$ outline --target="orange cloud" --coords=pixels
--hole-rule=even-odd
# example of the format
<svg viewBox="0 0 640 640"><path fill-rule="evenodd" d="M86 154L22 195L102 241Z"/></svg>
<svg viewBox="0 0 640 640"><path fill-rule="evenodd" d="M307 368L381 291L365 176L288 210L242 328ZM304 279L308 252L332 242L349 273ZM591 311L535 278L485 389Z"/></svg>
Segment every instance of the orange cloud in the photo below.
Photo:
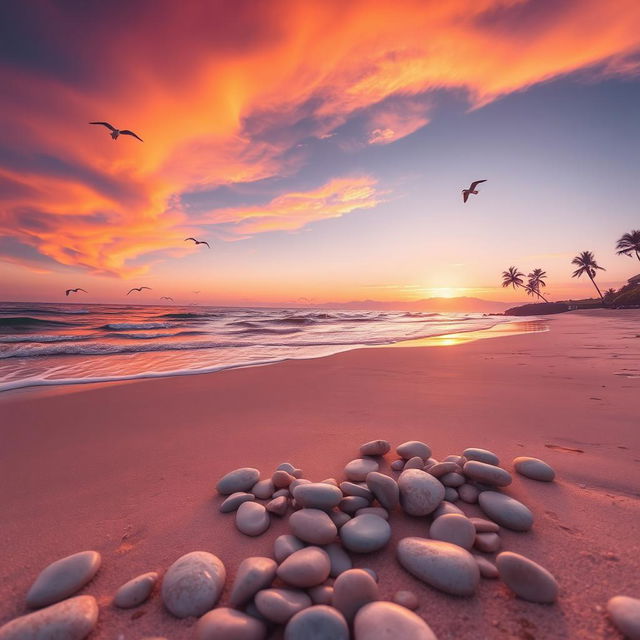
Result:
<svg viewBox="0 0 640 640"><path fill-rule="evenodd" d="M519 0L401 0L391 3L362 0L277 1L260 3L156 0L130 3L119 12L103 2L79 12L72 5L18 3L15 9L24 19L8 26L17 32L16 41L33 43L34 51L26 63L0 66L0 82L5 90L0 148L0 176L11 188L0 199L0 235L11 237L62 264L75 265L100 273L127 275L140 272L140 258L181 250L182 238L198 224L180 204L184 192L296 173L306 156L292 152L306 137L326 138L352 117L365 117L368 143L383 144L405 137L428 122L429 91L447 89L465 93L475 108L504 95L567 73L600 65L599 73L638 73L636 52L640 46L640 4L635 0L567 0L560 3ZM229 209L219 214L240 234L298 228L309 221L354 210L343 199L352 181L335 179L330 196L314 193L282 195L260 209ZM112 142L104 130L85 123L104 119L142 134L144 144L128 137ZM305 203L320 207L309 212L297 207L296 195ZM374 206L375 193L360 196L365 206Z"/></svg>

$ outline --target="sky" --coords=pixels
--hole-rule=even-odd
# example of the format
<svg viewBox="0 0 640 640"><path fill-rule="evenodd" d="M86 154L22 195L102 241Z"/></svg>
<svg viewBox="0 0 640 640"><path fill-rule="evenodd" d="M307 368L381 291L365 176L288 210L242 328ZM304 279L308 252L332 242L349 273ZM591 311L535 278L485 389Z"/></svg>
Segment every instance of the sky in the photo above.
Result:
<svg viewBox="0 0 640 640"><path fill-rule="evenodd" d="M153 304L166 295L181 303L294 305L369 299L406 301L435 296L468 296L501 301L527 301L522 291L501 288L501 272L513 264L525 272L539 266L549 274L545 293L552 299L589 297L595 293L588 279L571 279L573 255L590 249L606 271L597 273L601 288L618 287L640 270L640 261L615 254L616 239L640 225L637 195L640 128L640 4L635 0L397 0L257 0L127 1L17 0L0 3L0 293L2 300L64 301L66 288L83 287L82 302L124 302L130 287L149 286L135 301ZM139 134L111 140L107 129L88 122L104 121ZM463 204L461 190L477 179L488 180ZM183 240L190 236L210 242L211 248Z"/></svg>

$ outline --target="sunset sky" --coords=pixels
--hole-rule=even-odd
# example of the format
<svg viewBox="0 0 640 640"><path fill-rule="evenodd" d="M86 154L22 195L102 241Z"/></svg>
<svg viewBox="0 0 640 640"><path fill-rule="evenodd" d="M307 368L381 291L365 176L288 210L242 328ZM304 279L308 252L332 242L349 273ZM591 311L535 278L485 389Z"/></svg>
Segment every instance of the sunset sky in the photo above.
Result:
<svg viewBox="0 0 640 640"><path fill-rule="evenodd" d="M132 301L123 294L134 285L154 288L136 299L153 304L163 294L185 303L193 301L218 304L293 304L299 301L408 300L434 296L471 296L495 300L527 300L524 294L500 288L500 273L509 266L546 269L550 298L587 297L595 293L588 280L571 280L571 257L589 249L607 270L597 275L602 287L618 286L640 270L639 261L614 255L617 237L640 226L640 3L636 0L397 0L393 2L366 0L105 1L15 1L0 3L0 300L63 301L66 287L87 288L86 302ZM113 141L96 119L139 133L145 143L126 136ZM464 205L460 190L481 177L489 181ZM212 250L183 241L191 235L210 242Z"/></svg>

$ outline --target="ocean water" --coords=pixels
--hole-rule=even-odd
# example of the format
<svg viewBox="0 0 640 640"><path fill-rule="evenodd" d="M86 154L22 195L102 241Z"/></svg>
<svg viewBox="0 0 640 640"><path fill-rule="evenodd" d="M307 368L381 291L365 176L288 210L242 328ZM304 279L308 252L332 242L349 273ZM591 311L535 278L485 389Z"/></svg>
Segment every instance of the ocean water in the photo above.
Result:
<svg viewBox="0 0 640 640"><path fill-rule="evenodd" d="M272 363L284 360L319 357L364 346L387 345L401 341L488 328L504 319L476 314L441 314L435 313L210 307L204 306L151 306L24 303L0 303L0 391L39 385L110 381L214 371L228 368Z"/></svg>

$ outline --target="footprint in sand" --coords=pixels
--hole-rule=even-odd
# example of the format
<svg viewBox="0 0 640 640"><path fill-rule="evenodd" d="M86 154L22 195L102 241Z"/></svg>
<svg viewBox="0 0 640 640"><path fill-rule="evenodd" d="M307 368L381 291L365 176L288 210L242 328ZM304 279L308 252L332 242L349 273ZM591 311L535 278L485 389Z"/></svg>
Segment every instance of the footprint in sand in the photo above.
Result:
<svg viewBox="0 0 640 640"><path fill-rule="evenodd" d="M584 453L584 450L569 447L565 447L560 445L545 443L545 447L555 450L571 453Z"/></svg>

